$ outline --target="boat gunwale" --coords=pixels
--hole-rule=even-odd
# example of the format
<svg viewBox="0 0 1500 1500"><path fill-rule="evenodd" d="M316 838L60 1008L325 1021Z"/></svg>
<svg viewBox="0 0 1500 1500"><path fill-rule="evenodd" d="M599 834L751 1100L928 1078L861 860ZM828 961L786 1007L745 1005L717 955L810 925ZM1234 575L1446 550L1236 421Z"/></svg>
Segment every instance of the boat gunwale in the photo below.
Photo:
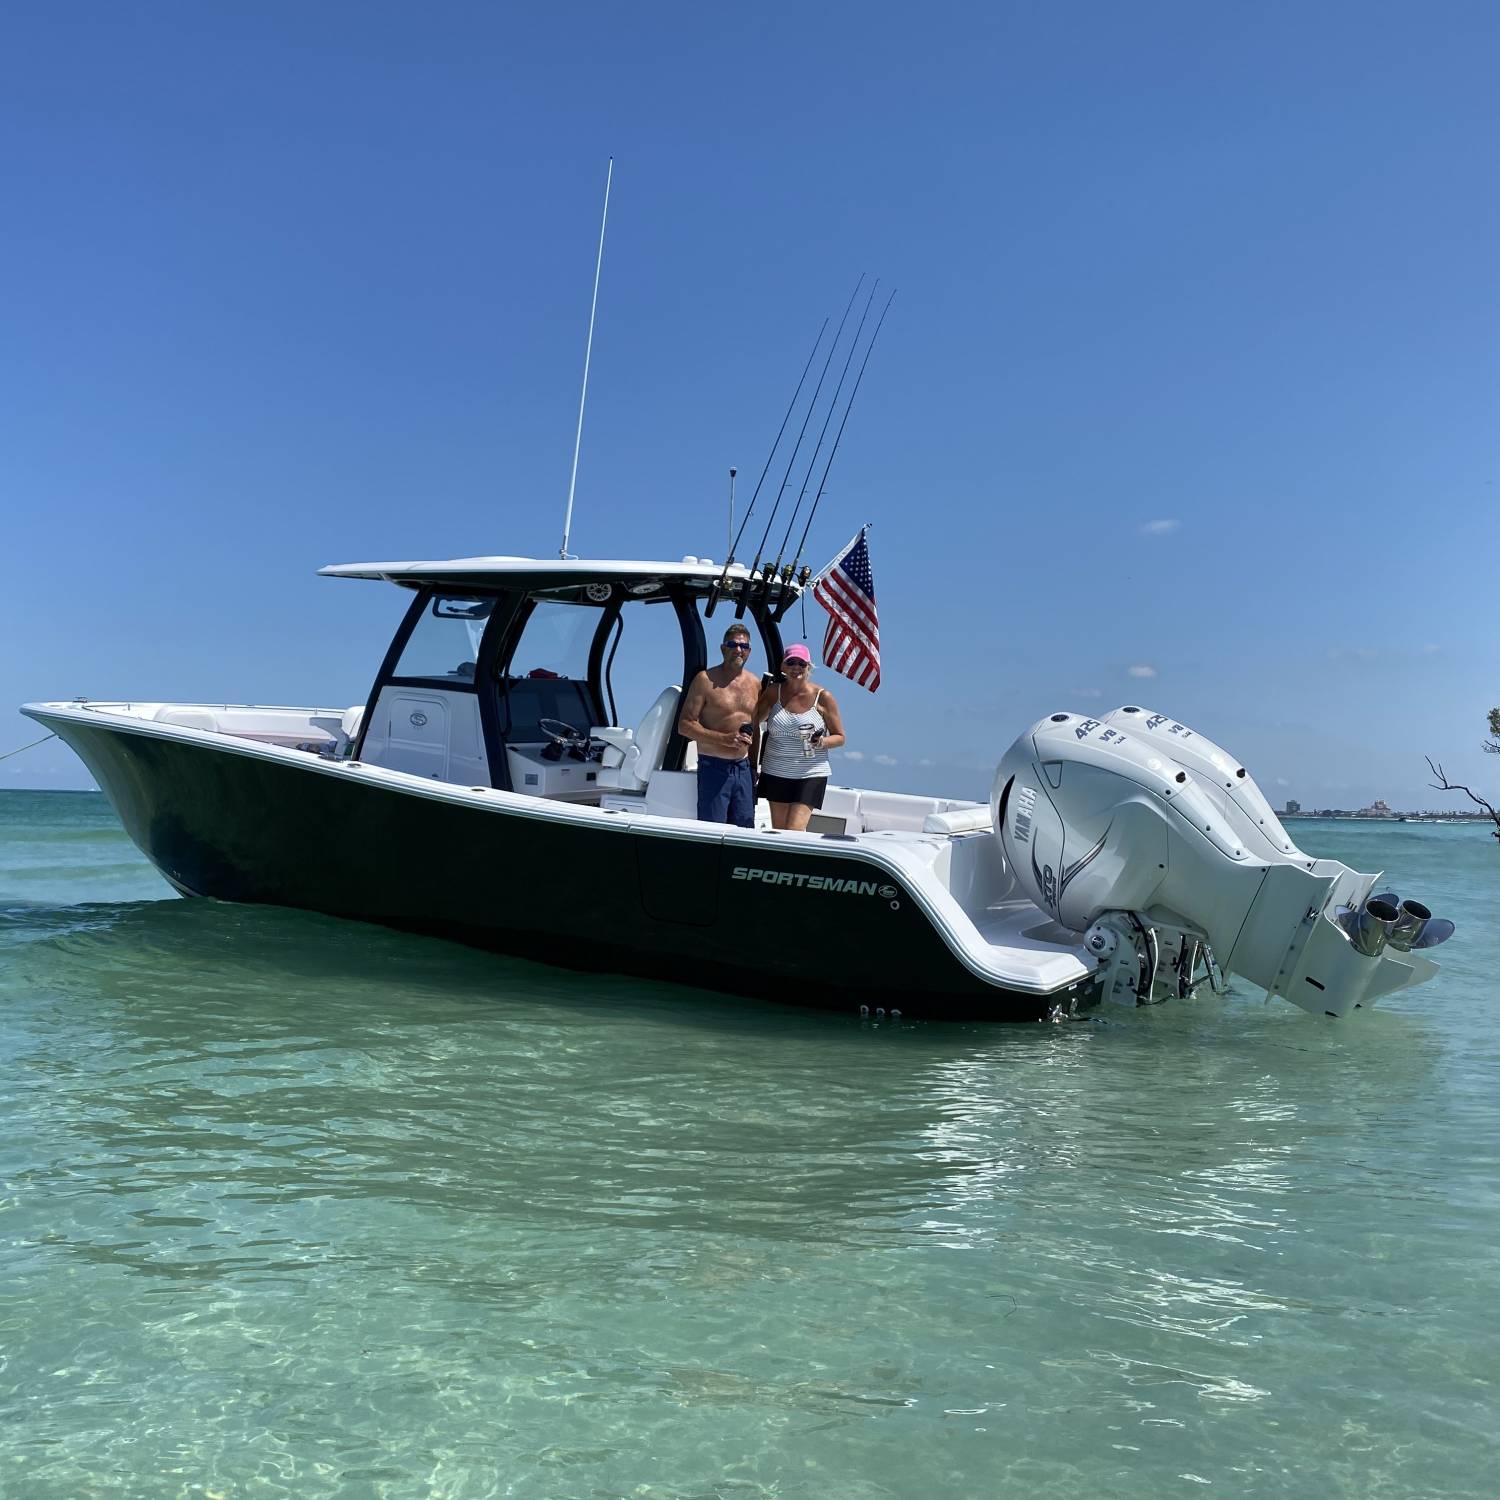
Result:
<svg viewBox="0 0 1500 1500"><path fill-rule="evenodd" d="M545 822L576 824L764 852L768 837L789 851L821 858L859 859L899 881L960 963L986 985L1033 995L1067 995L1086 985L1095 977L1088 970L1060 984L1042 983L1036 975L1004 971L987 964L973 948L995 951L957 899L935 879L925 862L897 857L902 846L866 843L861 836L830 836L781 830L710 826L691 820L553 801L508 790L446 783L354 760L336 761L296 748L244 739L222 731L163 723L75 702L27 702L19 711L49 728L53 720L208 748L232 755L278 763L303 771L373 783L398 793ZM973 934L969 939L940 906L949 904ZM284 706L295 712L324 712ZM175 708L207 705L171 704ZM105 700L111 702L163 700Z"/></svg>

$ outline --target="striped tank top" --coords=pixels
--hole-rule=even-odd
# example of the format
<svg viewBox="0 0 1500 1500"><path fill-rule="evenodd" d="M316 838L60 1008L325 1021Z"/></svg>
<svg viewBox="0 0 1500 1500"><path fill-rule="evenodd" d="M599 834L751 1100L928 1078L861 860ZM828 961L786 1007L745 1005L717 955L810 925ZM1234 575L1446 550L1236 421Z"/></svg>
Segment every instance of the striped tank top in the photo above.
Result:
<svg viewBox="0 0 1500 1500"><path fill-rule="evenodd" d="M817 706L823 691L819 689L810 708L800 712L789 711L779 700L766 721L760 770L765 774L795 780L828 777L831 773L831 765L826 751L816 747L812 754L803 753L807 735L816 729L826 729L825 721Z"/></svg>

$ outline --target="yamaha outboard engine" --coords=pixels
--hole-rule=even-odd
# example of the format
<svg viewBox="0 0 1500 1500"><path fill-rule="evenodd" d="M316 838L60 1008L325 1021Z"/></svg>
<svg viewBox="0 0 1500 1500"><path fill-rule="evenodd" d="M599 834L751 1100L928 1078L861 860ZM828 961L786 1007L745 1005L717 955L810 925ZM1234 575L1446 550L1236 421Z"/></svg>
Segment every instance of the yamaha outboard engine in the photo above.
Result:
<svg viewBox="0 0 1500 1500"><path fill-rule="evenodd" d="M994 826L1020 889L1063 926L1076 932L1110 975L1105 991L1143 1003L1191 992L1202 976L1222 987L1221 971L1235 973L1311 1012L1338 1016L1433 975L1437 966L1416 951L1451 935L1452 923L1434 923L1425 906L1387 894L1370 896L1376 880L1333 860L1312 859L1298 849L1245 769L1216 745L1165 715L1131 705L1096 718L1058 712L1018 739L1001 763L990 802Z"/></svg>

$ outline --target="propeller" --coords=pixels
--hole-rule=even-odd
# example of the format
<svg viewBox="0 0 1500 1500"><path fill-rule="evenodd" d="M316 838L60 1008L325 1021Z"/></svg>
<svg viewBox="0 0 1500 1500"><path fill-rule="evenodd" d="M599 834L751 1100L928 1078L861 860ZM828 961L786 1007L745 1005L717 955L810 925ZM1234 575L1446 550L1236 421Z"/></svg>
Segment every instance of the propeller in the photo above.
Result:
<svg viewBox="0 0 1500 1500"><path fill-rule="evenodd" d="M1420 937L1412 946L1416 949L1424 949L1434 947L1448 940L1456 932L1455 924L1451 920L1434 918L1428 922Z"/></svg>

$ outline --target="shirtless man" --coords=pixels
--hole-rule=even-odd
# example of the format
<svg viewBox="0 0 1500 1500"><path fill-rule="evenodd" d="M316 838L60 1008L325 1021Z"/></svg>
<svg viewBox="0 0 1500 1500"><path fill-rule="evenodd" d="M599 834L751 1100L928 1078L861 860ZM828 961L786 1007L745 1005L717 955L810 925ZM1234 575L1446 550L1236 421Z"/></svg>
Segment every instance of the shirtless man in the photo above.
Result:
<svg viewBox="0 0 1500 1500"><path fill-rule="evenodd" d="M679 732L699 745L697 779L698 815L701 820L754 827L754 793L748 756L753 742L752 725L760 682L744 668L752 647L749 630L742 624L732 624L726 632L722 644L723 664L699 673L689 687L678 725Z"/></svg>

